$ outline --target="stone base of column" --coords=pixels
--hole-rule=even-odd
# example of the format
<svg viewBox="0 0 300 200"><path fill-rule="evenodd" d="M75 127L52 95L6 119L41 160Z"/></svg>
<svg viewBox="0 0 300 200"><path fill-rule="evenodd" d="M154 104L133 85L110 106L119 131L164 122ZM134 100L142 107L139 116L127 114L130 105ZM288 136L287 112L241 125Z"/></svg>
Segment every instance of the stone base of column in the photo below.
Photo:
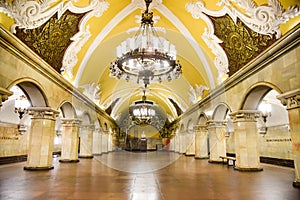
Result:
<svg viewBox="0 0 300 200"><path fill-rule="evenodd" d="M235 165L234 169L238 171L245 172L256 172L263 171L263 168L244 168L236 167Z"/></svg>
<svg viewBox="0 0 300 200"><path fill-rule="evenodd" d="M210 157L206 156L208 157L194 157L194 159L208 159Z"/></svg>
<svg viewBox="0 0 300 200"><path fill-rule="evenodd" d="M54 166L39 167L32 167L26 166L22 169L30 171L45 171L54 169Z"/></svg>
<svg viewBox="0 0 300 200"><path fill-rule="evenodd" d="M68 159L60 159L59 162L62 163L78 163L79 161L79 159L74 160Z"/></svg>
<svg viewBox="0 0 300 200"><path fill-rule="evenodd" d="M86 159L91 159L95 156L91 155L80 155L77 157L81 158Z"/></svg>
<svg viewBox="0 0 300 200"><path fill-rule="evenodd" d="M214 160L210 160L207 162L214 164L223 164L223 161Z"/></svg>
<svg viewBox="0 0 300 200"><path fill-rule="evenodd" d="M184 154L187 156L196 156L193 154Z"/></svg>
<svg viewBox="0 0 300 200"><path fill-rule="evenodd" d="M296 181L294 181L293 184L294 187L300 188L300 182Z"/></svg>
<svg viewBox="0 0 300 200"><path fill-rule="evenodd" d="M96 156L101 156L103 154L101 153L97 153L92 155Z"/></svg>

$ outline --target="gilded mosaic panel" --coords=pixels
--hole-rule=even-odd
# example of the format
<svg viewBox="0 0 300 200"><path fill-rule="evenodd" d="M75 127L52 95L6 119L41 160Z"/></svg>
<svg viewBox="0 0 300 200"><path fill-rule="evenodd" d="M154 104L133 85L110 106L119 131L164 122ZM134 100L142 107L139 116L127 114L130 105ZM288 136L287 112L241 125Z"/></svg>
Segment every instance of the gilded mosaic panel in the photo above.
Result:
<svg viewBox="0 0 300 200"><path fill-rule="evenodd" d="M218 37L224 42L220 44L226 53L229 63L229 76L233 75L236 72L257 56L268 47L276 40L274 36L264 35L253 31L243 24L241 20L237 19L237 24L227 15L221 17L215 17L209 16L213 23L214 24L215 34Z"/></svg>
<svg viewBox="0 0 300 200"><path fill-rule="evenodd" d="M17 29L16 36L20 39L59 73L62 66L62 62L64 54L66 50L71 43L70 38L78 32L78 25L81 19L86 13L79 14L75 14L67 11L58 19L56 14L46 22L46 23L39 27L35 29Z"/></svg>

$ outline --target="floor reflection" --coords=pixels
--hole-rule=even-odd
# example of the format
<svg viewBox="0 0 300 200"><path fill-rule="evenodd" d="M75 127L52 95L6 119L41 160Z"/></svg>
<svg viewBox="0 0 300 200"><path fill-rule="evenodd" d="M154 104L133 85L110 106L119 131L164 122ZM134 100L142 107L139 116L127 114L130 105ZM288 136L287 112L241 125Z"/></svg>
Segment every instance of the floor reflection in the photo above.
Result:
<svg viewBox="0 0 300 200"><path fill-rule="evenodd" d="M113 152L108 154L104 154L100 156L97 156L94 158L107 166L116 170L131 173L143 173L152 172L163 168L175 162L180 156L179 154L167 151L137 152L121 151Z"/></svg>

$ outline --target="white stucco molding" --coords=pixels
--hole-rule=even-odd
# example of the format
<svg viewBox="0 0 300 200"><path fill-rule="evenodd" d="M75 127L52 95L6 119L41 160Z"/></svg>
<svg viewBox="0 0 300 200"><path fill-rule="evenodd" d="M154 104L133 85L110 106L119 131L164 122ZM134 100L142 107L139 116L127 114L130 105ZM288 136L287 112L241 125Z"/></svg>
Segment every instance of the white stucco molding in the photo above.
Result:
<svg viewBox="0 0 300 200"><path fill-rule="evenodd" d="M246 25L255 32L266 35L271 35L275 34L276 38L280 38L281 34L279 26L300 13L298 5L291 6L285 11L278 0L269 0L268 5L257 6L253 0L222 0L216 5L223 6L222 9L215 11L207 9L203 1L199 0L196 2L191 2L186 4L186 10L192 14L195 19L199 19L200 18L205 21L207 25L202 36L203 39L215 55L216 57L214 63L219 73L219 82L225 79L221 77L228 77L228 60L227 56L225 52L219 44L223 42L214 34L214 27L212 22L207 15L216 17L220 17L227 14L231 17L234 22L236 22L238 18ZM240 10L233 4L234 3L240 7Z"/></svg>
<svg viewBox="0 0 300 200"><path fill-rule="evenodd" d="M86 22L93 16L100 17L104 11L108 9L109 5L105 0L101 1L97 0L91 0L89 4L84 7L80 7L74 6L72 2L76 2L76 0L63 1L51 7L51 3L55 2L57 0L43 0L38 2L33 0L28 1L26 0L13 0L12 2L6 1L4 2L0 1L0 12L4 13L15 20L14 24L11 27L11 32L16 33L16 27L20 28L29 29L34 29L40 26L49 20L53 15L57 13L58 19L62 16L64 12L68 10L74 13L87 13L82 19L79 25L79 32L70 39L73 41L66 51L63 60L63 65L62 70L67 72L70 77L72 77L72 73L73 67L77 62L77 54L81 48L91 35L89 31L89 26L86 26Z"/></svg>

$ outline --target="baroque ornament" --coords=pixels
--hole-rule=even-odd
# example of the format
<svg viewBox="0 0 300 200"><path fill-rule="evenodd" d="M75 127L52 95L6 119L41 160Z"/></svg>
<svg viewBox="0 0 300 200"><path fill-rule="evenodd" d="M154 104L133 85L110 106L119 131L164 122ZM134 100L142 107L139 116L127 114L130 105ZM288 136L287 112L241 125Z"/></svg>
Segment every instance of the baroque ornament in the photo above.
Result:
<svg viewBox="0 0 300 200"><path fill-rule="evenodd" d="M221 0L218 4L219 6L223 6L221 10L215 11L207 9L203 1L199 0L196 2L191 2L186 4L186 10L191 13L194 18L197 19L201 18L205 21L208 27L204 31L202 37L208 46L216 56L215 60L215 64L219 72L219 77L226 76L229 71L228 68L229 63L225 52L219 44L223 42L215 35L215 31L213 23L208 16L217 17L221 17L225 15L229 15L236 24L238 18L248 27L252 30L258 33L271 36L271 35L275 34L276 38L280 38L281 34L279 27L279 25L285 23L290 19L300 14L298 5L291 6L285 11L278 0L269 0L267 5L263 5L259 6L252 0Z"/></svg>
<svg viewBox="0 0 300 200"><path fill-rule="evenodd" d="M94 16L98 17L102 15L104 11L108 9L109 3L104 0L91 0L89 4L85 7L77 7L72 4L72 2L76 2L76 0L63 1L51 7L51 3L55 2L57 0L43 0L39 1L29 0L14 0L10 1L0 1L0 11L6 14L10 17L14 19L15 21L11 28L11 32L16 33L16 26L20 29L34 29L39 27L50 19L53 15L57 13L57 20L68 10L72 12L77 14L86 13L82 19L79 25L79 31L71 39L72 42L69 47L66 51L62 62L63 62L61 71L66 71L69 76L72 77L74 73L72 71L73 67L77 62L77 54L90 36L89 28L86 24L89 19Z"/></svg>

